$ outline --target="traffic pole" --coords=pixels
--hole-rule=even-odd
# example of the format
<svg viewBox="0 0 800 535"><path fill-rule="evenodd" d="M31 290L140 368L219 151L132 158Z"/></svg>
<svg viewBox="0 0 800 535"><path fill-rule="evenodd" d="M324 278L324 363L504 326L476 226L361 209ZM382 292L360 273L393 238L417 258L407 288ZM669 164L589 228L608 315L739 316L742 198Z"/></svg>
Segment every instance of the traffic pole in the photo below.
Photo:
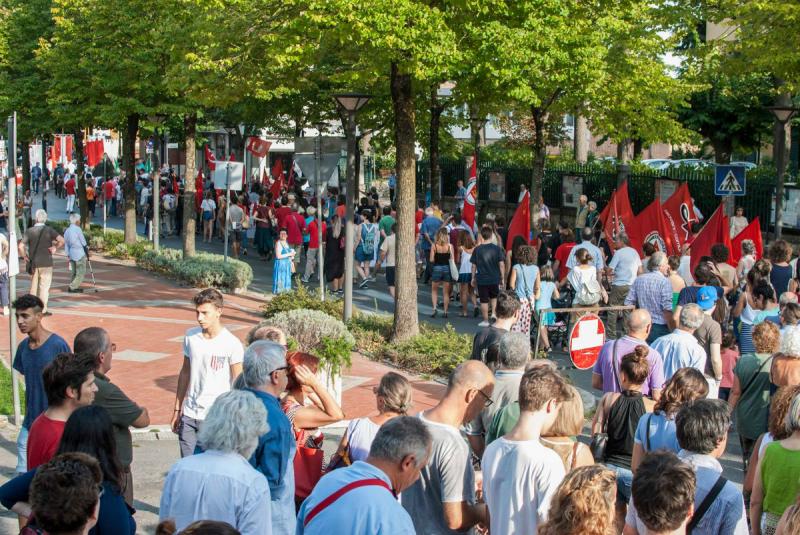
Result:
<svg viewBox="0 0 800 535"><path fill-rule="evenodd" d="M226 162L226 214L224 224L224 262L227 262L228 258L229 227L230 199L230 164Z"/></svg>
<svg viewBox="0 0 800 535"><path fill-rule="evenodd" d="M15 111L8 119L8 149L7 153L8 163L8 201L9 210L7 222L7 226L9 233L9 246L17 248L16 199L16 154L17 115ZM13 358L15 353L17 342L14 302L16 298L16 277L18 270L19 262L17 261L17 270L9 270L9 299L10 303L9 324L9 358L12 365L12 391L14 410L14 422L19 428L22 424L19 383L19 373L13 369ZM15 251L9 251L10 255L18 253Z"/></svg>

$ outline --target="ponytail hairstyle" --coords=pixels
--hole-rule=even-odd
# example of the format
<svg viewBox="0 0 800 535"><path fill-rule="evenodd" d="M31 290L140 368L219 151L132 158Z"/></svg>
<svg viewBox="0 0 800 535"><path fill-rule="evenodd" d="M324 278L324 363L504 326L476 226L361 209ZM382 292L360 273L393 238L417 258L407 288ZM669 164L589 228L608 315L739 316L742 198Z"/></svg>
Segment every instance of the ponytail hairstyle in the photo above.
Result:
<svg viewBox="0 0 800 535"><path fill-rule="evenodd" d="M620 372L625 374L626 378L634 384L643 384L647 378L650 372L650 366L647 357L649 350L647 346L643 345L639 345L635 347L634 351L623 356L620 365Z"/></svg>

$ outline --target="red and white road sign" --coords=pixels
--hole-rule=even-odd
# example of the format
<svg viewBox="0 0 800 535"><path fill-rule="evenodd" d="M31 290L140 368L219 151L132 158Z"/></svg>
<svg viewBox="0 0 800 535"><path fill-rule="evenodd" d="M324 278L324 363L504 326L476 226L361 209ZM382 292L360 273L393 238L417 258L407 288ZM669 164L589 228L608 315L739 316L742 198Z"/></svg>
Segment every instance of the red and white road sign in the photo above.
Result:
<svg viewBox="0 0 800 535"><path fill-rule="evenodd" d="M577 369L589 369L594 365L598 358L601 348L605 341L605 328L603 323L597 315L593 314L587 314L579 319L575 324L571 330L569 346L571 360Z"/></svg>

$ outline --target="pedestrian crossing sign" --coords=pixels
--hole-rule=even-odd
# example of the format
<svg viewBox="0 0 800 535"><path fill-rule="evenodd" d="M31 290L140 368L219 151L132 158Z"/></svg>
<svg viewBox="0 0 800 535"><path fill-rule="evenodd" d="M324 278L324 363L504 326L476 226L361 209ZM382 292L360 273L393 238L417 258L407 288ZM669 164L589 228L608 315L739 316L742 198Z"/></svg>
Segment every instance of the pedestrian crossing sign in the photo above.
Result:
<svg viewBox="0 0 800 535"><path fill-rule="evenodd" d="M715 169L715 195L720 196L744 196L746 190L745 167L733 165L717 165Z"/></svg>

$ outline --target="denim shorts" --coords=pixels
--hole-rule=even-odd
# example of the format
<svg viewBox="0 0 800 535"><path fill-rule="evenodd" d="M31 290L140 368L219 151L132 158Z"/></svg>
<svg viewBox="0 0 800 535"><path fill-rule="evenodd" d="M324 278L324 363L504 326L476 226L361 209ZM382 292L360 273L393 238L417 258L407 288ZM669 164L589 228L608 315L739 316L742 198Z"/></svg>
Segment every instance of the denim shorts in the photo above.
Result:
<svg viewBox="0 0 800 535"><path fill-rule="evenodd" d="M438 282L452 282L449 265L432 265L432 271L431 280Z"/></svg>
<svg viewBox="0 0 800 535"><path fill-rule="evenodd" d="M465 284L469 284L471 283L472 275L471 273L459 273L459 277L458 282L461 283Z"/></svg>
<svg viewBox="0 0 800 535"><path fill-rule="evenodd" d="M606 462L606 467L615 472L617 481L617 503L629 503L631 495L631 491L633 475L631 470L628 468L620 467Z"/></svg>

